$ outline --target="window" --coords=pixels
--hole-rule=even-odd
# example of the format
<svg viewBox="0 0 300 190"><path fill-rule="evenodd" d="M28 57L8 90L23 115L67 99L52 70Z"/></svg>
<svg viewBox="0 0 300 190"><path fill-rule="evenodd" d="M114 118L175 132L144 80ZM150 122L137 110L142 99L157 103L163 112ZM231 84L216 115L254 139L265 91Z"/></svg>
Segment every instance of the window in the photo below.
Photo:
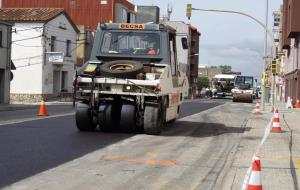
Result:
<svg viewBox="0 0 300 190"><path fill-rule="evenodd" d="M71 49L71 40L67 40L66 43L66 55L67 57L71 57L71 52L72 54Z"/></svg>
<svg viewBox="0 0 300 190"><path fill-rule="evenodd" d="M3 34L1 30L0 32L0 47L3 47L2 40L3 37L2 36Z"/></svg>
<svg viewBox="0 0 300 190"><path fill-rule="evenodd" d="M177 66L176 61L177 63L176 56L176 46L175 37L172 35L170 35L169 38L170 42L169 40L170 48L170 52L171 68L172 74L173 76L177 75Z"/></svg>
<svg viewBox="0 0 300 190"><path fill-rule="evenodd" d="M55 47L56 49L55 45L56 37L55 36L51 36L51 40L50 44L51 48L51 52L55 52Z"/></svg>
<svg viewBox="0 0 300 190"><path fill-rule="evenodd" d="M61 92L68 92L68 72L66 71L62 71L61 76Z"/></svg>
<svg viewBox="0 0 300 190"><path fill-rule="evenodd" d="M128 32L106 32L104 33L101 47L100 51L103 53L108 54L121 54L128 55L130 54L138 56L150 56L159 55L160 53L160 35L157 33L141 32L137 32L132 31Z"/></svg>
<svg viewBox="0 0 300 190"><path fill-rule="evenodd" d="M122 9L122 22L125 23L127 22L127 10L123 8Z"/></svg>

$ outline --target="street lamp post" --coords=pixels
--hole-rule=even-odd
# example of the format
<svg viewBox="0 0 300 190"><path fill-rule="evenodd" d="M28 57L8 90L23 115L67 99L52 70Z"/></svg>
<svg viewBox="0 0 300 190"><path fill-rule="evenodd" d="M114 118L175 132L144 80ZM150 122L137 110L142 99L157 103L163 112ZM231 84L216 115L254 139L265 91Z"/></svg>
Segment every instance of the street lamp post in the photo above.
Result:
<svg viewBox="0 0 300 190"><path fill-rule="evenodd" d="M265 31L264 44L264 57L263 72L267 71L266 70L267 60L267 31ZM262 102L261 100L262 105L262 109L264 112L265 108L265 103L266 93L265 80L262 86ZM266 0L266 12L265 21L265 25L268 26L268 0ZM272 47L275 48L275 45Z"/></svg>
<svg viewBox="0 0 300 190"><path fill-rule="evenodd" d="M275 58L276 56L276 48L274 39L273 34L268 28L268 21L267 23L268 16L266 18L266 24L262 23L261 21L254 17L248 14L242 12L229 10L208 9L191 8L193 10L197 11L214 12L229 13L233 14L237 14L248 17L249 18L253 20L257 23L262 27L264 28L266 34L265 39L265 46L264 50L265 56L266 58L267 52L267 37L268 35L272 42L272 57ZM263 85L262 94L262 108L264 111L265 107L265 99L264 101L265 93L265 88ZM272 88L272 106L274 109L274 90L276 89ZM267 62L267 60L265 57L265 61L263 65L263 71L265 71ZM267 1L267 11L268 9L268 0ZM266 14L268 15L268 14L268 10ZM274 83L274 81L271 82Z"/></svg>

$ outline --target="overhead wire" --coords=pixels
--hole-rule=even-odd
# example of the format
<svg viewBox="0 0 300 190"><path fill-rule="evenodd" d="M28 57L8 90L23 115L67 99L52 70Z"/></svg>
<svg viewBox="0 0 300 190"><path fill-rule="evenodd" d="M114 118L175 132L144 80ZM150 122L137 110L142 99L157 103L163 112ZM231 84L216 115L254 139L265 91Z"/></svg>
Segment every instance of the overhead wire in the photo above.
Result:
<svg viewBox="0 0 300 190"><path fill-rule="evenodd" d="M47 32L58 32L54 29L59 27L48 23L47 22L46 26L47 27L34 27L30 28L27 27L23 29L19 29L15 28L15 32L19 32L32 30L37 29L45 29L46 34L43 34L38 36L21 39L12 41L13 44L18 46L27 47L45 47L43 46L37 46L25 45L17 43L15 42L20 42L38 38L43 37L47 37ZM80 40L76 40L76 42L71 41L71 44L75 44L76 46L72 49L70 50L69 54L70 54L76 50L78 50L76 49L84 44L85 44L86 39L78 39ZM38 55L40 56L25 57L23 58L13 59L13 61L17 61L28 60L35 58L43 57L43 55ZM45 61L41 62L35 63L28 63L28 65L26 65L15 67L18 68L27 67L33 65L41 64ZM62 29L69 34L75 34L69 30L71 29L66 29ZM55 39L54 41L60 42L63 43L67 43L67 39L66 41ZM87 32L81 32L79 33L75 33L78 34L87 34ZM84 41L80 43L76 43L79 41ZM67 34L63 34L64 36L68 36ZM52 25L55 28L51 28ZM48 28L47 26L51 26L49 27ZM62 35L62 33L59 34Z"/></svg>
<svg viewBox="0 0 300 190"><path fill-rule="evenodd" d="M43 36L44 35L39 35L41 36L37 36L28 38L21 39L19 40L15 40L11 42L13 43L16 42L29 40L39 38Z"/></svg>
<svg viewBox="0 0 300 190"><path fill-rule="evenodd" d="M17 66L15 67L17 68L21 68L28 67L34 65L43 64L44 62L43 60L42 62L32 63L33 64L29 63L27 65ZM74 52L76 49L77 51L77 47L78 47L84 44L85 43L82 43L80 44L74 48L70 50L69 54L70 52L70 54ZM32 58L43 57L41 56L36 56L34 57L30 57ZM21 60L23 59L18 59ZM12 60L15 61L17 60Z"/></svg>
<svg viewBox="0 0 300 190"><path fill-rule="evenodd" d="M15 43L12 44L23 47L44 47L42 46L31 46L23 45Z"/></svg>
<svg viewBox="0 0 300 190"><path fill-rule="evenodd" d="M33 30L41 29L44 27L35 27L23 29L17 29L17 27L15 27L11 30L14 30L12 31L16 33L19 32Z"/></svg>

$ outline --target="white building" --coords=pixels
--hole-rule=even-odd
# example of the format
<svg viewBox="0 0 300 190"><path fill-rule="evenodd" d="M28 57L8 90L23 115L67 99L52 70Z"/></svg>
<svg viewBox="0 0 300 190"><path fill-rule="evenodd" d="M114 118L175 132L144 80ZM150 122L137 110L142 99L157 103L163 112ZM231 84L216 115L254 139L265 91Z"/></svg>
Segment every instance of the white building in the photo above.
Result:
<svg viewBox="0 0 300 190"><path fill-rule="evenodd" d="M11 68L11 41L11 25L5 22L0 22L0 104L5 104L9 103L10 83L11 76L10 72Z"/></svg>
<svg viewBox="0 0 300 190"><path fill-rule="evenodd" d="M76 44L78 29L64 10L55 8L4 8L0 10L0 20L11 21L14 25L12 33L12 59L17 69L13 72L14 78L11 83L11 102L39 102L42 98L46 99L59 96L62 94L71 94L72 90L72 79L74 75L76 62Z"/></svg>

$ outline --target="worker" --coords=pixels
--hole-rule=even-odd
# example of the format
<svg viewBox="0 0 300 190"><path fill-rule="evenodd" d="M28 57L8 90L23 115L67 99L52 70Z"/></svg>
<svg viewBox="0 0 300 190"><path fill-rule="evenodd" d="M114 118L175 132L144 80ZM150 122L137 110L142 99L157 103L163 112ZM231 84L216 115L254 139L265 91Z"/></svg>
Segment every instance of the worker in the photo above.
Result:
<svg viewBox="0 0 300 190"><path fill-rule="evenodd" d="M157 53L155 47L155 45L156 47L155 42L149 42L148 45L148 50L147 54L150 55L156 55Z"/></svg>

